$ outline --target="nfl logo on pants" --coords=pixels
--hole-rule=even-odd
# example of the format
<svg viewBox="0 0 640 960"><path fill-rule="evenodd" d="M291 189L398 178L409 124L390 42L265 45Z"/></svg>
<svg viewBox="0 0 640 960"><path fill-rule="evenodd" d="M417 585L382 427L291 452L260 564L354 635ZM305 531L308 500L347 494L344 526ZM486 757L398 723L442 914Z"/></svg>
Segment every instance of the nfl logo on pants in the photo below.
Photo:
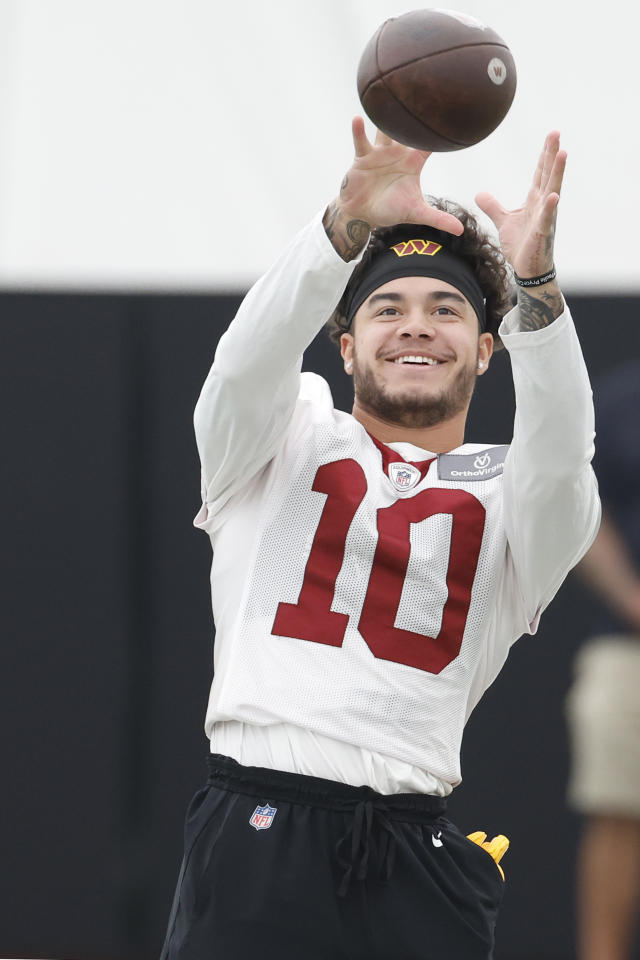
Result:
<svg viewBox="0 0 640 960"><path fill-rule="evenodd" d="M268 829L272 824L277 808L271 807L268 803L263 806L258 805L255 809L249 821L250 825L254 827L258 831Z"/></svg>

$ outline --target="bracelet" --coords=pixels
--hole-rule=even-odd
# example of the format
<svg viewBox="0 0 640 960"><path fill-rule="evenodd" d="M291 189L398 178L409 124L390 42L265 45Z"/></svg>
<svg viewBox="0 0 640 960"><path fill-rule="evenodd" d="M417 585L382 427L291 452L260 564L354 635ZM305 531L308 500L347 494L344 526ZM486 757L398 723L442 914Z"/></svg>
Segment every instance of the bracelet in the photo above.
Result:
<svg viewBox="0 0 640 960"><path fill-rule="evenodd" d="M520 278L514 271L514 277L516 284L522 287L536 287L544 284L556 278L556 272L555 267L552 267L550 271L545 274L530 278Z"/></svg>

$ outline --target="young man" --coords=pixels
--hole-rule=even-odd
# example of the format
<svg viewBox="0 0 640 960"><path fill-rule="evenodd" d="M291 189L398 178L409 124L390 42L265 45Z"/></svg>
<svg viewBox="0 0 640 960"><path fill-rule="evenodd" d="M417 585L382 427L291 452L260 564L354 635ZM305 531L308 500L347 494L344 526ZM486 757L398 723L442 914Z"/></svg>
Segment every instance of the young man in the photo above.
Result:
<svg viewBox="0 0 640 960"><path fill-rule="evenodd" d="M188 810L183 863L163 955L168 960L249 960L348 960L478 960L490 957L503 876L488 851L465 837L445 817L446 797L460 780L459 751L464 724L519 635L535 632L541 613L596 534L600 509L591 468L593 421L590 387L575 332L554 277L552 236L566 157L554 133L547 138L525 206L509 213L487 194L477 199L499 228L502 251L520 278L519 306L503 320L499 336L511 355L518 408L511 448L464 443L465 420L475 379L487 371L508 286L501 256L471 221L424 202L419 177L428 155L378 135L372 146L358 117L353 128L356 157L335 202L296 239L273 269L253 287L220 344L196 409L195 425L203 472L203 505L195 524L208 532L213 543L212 592L216 625L215 672L206 724L212 745L209 781ZM355 376L353 415L335 411L326 381L300 371L302 352L333 313L346 372ZM373 229L380 235L358 264Z"/></svg>

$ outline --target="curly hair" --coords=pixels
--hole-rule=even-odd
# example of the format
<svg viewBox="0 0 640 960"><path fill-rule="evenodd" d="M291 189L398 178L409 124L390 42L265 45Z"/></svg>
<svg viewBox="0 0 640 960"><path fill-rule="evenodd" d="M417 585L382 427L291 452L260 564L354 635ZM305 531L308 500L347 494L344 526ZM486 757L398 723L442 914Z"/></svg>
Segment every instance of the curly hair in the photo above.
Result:
<svg viewBox="0 0 640 960"><path fill-rule="evenodd" d="M467 262L473 271L485 299L486 329L494 337L494 351L503 347L498 334L498 328L503 317L513 304L513 288L510 269L499 247L489 236L472 213L459 205L445 199L427 197L431 206L455 215L462 223L464 227L463 235L457 236L438 230L440 242L454 254ZM351 290L368 267L373 257L383 248L388 237L395 230L394 226L377 228L373 230L367 247L359 264L355 269L335 310L325 326L332 341L338 344L342 334L350 330L346 315L346 307Z"/></svg>

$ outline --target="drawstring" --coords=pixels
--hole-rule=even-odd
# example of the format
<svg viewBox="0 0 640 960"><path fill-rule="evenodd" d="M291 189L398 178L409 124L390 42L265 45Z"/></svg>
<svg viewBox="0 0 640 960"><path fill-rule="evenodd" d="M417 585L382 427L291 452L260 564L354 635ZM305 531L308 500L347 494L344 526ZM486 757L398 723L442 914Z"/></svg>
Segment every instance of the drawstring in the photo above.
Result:
<svg viewBox="0 0 640 960"><path fill-rule="evenodd" d="M346 817L346 831L335 846L334 857L342 873L337 894L345 898L354 878L361 881L370 876L372 860L380 881L385 882L392 876L398 847L403 842L401 823L424 825L428 822L435 823L446 812L447 798L423 794L395 794L386 796L367 786L358 787L303 775L268 769L242 766L232 759L212 753L209 757L209 785L215 785L224 790L267 799L276 807L277 801L321 808L336 814L340 823L341 815Z"/></svg>
<svg viewBox="0 0 640 960"><path fill-rule="evenodd" d="M353 877L361 881L367 878L368 874L371 846L377 845L373 834L374 823L379 829L378 847L379 853L378 876L385 883L391 876L395 860L397 834L393 825L386 815L388 808L384 803L370 799L360 801L355 807L350 827L336 846L337 859L344 872L337 896L343 897L347 894ZM350 857L346 857L343 851L348 844L349 834L351 834Z"/></svg>

